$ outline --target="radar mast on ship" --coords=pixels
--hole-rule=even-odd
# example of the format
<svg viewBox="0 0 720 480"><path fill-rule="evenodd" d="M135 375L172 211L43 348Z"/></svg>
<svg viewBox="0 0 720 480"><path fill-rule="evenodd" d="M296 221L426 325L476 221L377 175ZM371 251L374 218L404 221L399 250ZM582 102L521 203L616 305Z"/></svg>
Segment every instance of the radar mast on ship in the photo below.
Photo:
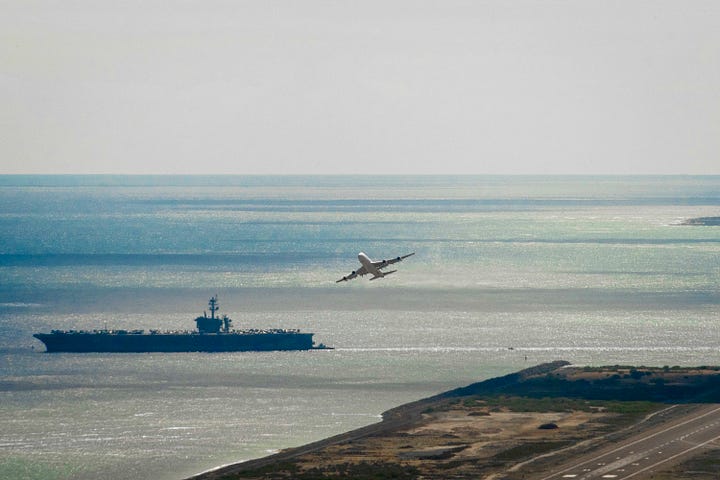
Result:
<svg viewBox="0 0 720 480"><path fill-rule="evenodd" d="M199 333L225 333L229 333L232 320L224 314L222 318L216 318L215 314L219 309L217 294L211 297L208 304L211 314L212 315L208 318L206 312L202 316L195 319Z"/></svg>
<svg viewBox="0 0 720 480"><path fill-rule="evenodd" d="M217 297L217 293L216 295L211 297L208 304L211 312L211 319L215 319L215 312L220 309L219 308Z"/></svg>

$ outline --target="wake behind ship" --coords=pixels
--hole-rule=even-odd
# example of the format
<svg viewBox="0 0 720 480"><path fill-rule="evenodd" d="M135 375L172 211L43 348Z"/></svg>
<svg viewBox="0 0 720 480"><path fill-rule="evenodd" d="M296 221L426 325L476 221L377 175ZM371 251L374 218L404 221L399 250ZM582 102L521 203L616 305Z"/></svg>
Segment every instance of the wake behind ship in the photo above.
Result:
<svg viewBox="0 0 720 480"><path fill-rule="evenodd" d="M231 330L232 320L225 315L220 318L215 315L219 309L217 296L212 296L209 302L210 316L205 313L195 319L197 331L171 332L132 330L115 330L71 331L54 330L50 333L37 333L33 335L45 344L47 352L112 352L131 353L154 352L226 352L249 351L306 350L329 348L321 344L315 346L312 338L314 334L292 329L246 330Z"/></svg>

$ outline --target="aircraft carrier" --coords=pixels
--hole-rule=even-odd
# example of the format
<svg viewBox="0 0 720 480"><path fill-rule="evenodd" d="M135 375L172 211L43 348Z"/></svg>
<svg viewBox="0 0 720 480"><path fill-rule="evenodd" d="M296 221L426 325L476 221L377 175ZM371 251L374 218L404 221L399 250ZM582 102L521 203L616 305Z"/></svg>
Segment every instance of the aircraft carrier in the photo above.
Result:
<svg viewBox="0 0 720 480"><path fill-rule="evenodd" d="M206 313L195 319L197 330L193 331L125 330L95 330L89 331L77 330L54 330L49 333L37 333L32 335L45 344L47 352L116 352L129 353L152 352L221 352L306 350L330 348L322 344L315 346L312 333L303 333L296 329L236 330L231 329L232 320L225 315L221 317L215 315L219 308L217 296L212 296L209 302L210 317Z"/></svg>

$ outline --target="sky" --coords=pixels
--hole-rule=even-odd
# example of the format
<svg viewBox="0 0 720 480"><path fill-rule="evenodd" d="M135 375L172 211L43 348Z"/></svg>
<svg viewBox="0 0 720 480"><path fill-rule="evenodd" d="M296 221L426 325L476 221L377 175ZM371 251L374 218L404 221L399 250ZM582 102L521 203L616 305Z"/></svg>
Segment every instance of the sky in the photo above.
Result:
<svg viewBox="0 0 720 480"><path fill-rule="evenodd" d="M201 0L0 0L0 174L647 174L720 174L720 1L550 0Z"/></svg>

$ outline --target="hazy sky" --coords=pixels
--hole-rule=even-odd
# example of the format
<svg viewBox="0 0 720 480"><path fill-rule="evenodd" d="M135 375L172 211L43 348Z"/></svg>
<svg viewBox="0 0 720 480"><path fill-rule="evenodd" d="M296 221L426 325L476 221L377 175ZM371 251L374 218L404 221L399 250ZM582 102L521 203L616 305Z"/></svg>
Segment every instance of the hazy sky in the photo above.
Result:
<svg viewBox="0 0 720 480"><path fill-rule="evenodd" d="M298 174L495 173L720 174L720 1L400 0L248 0L128 0L0 0L0 173L179 173Z"/></svg>

